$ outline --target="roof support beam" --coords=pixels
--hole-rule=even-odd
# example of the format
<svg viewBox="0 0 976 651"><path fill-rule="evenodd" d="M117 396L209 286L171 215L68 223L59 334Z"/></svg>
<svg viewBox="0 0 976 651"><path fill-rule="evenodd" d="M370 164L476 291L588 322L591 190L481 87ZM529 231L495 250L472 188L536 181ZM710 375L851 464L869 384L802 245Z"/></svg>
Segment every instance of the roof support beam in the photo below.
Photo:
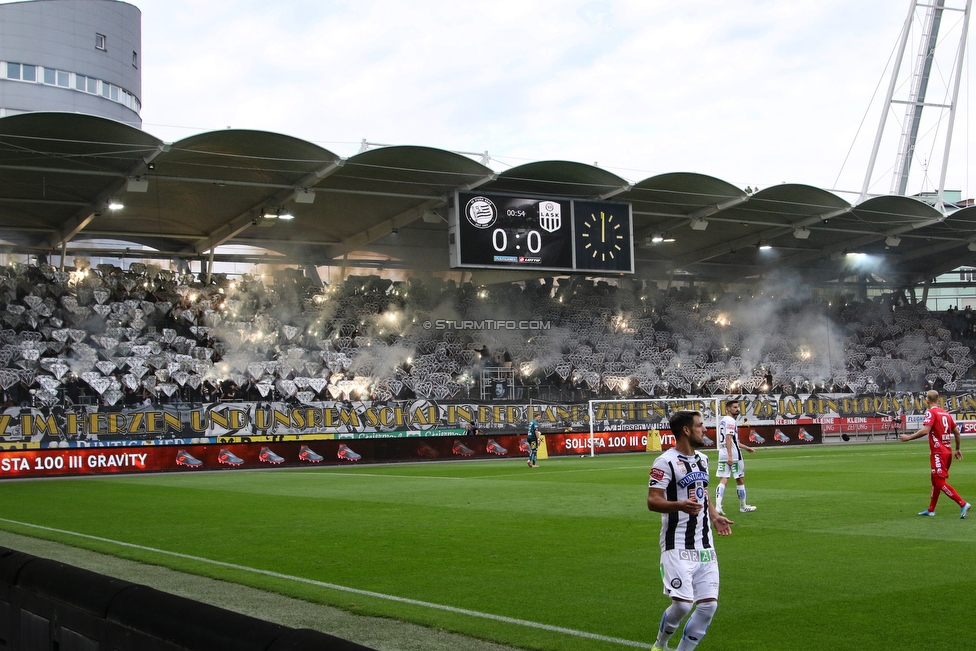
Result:
<svg viewBox="0 0 976 651"><path fill-rule="evenodd" d="M329 176L339 170L345 163L345 159L339 158L301 178L294 185L284 186L277 192L233 218L206 236L197 240L187 251L198 254L210 250L226 242L251 226L260 218L258 211L270 206L283 203L294 195L295 191L309 188L320 180Z"/></svg>
<svg viewBox="0 0 976 651"><path fill-rule="evenodd" d="M58 230L43 242L40 246L52 249L57 249L69 242L98 216L103 205L112 197L120 192L126 185L129 177L140 176L146 172L150 163L163 152L169 150L169 145L159 145L149 156L142 159L128 171L95 197L93 201L62 224ZM114 172L112 176L118 176Z"/></svg>
<svg viewBox="0 0 976 651"><path fill-rule="evenodd" d="M441 207L447 204L449 196L453 196L453 192L447 197L441 197L431 198L421 204L361 231L345 239L336 246L330 248L326 253L327 257L332 259L349 253L391 233L394 229L398 229L422 218L426 211ZM454 191L470 191L497 178L497 174L490 174L458 188Z"/></svg>
<svg viewBox="0 0 976 651"><path fill-rule="evenodd" d="M7 165L0 165L0 170L10 170L20 172L36 172L48 174L59 174L88 176L117 177L123 176L120 173L111 171L90 169L70 169L53 167L35 166Z"/></svg>
<svg viewBox="0 0 976 651"><path fill-rule="evenodd" d="M446 204L445 198L427 200L421 204L361 231L345 239L337 245L329 248L326 254L328 258L335 258L358 249L386 235L423 217L426 211L440 207Z"/></svg>
<svg viewBox="0 0 976 651"><path fill-rule="evenodd" d="M913 284L924 282L962 266L970 266L976 264L976 252L971 251L967 248L959 255L948 258L941 264L931 268L922 273L915 274L913 277Z"/></svg>
<svg viewBox="0 0 976 651"><path fill-rule="evenodd" d="M597 196L599 200L606 200L618 195L629 191L633 188L633 184L629 183L612 190Z"/></svg>
<svg viewBox="0 0 976 651"><path fill-rule="evenodd" d="M401 198L416 198L420 199L437 198L433 195L421 195L406 193L374 191L366 190L354 190L342 188L307 188L298 184L288 184L248 181L242 181L208 178L181 177L175 176L156 176L159 181L169 181L181 183L200 183L210 185L215 185L262 188L284 190L286 191L286 198L288 192L294 192L300 189L307 189L319 193L330 193Z"/></svg>
<svg viewBox="0 0 976 651"><path fill-rule="evenodd" d="M898 263L902 263L931 255L948 251L968 245L967 241L956 239L953 240L942 241L923 247L919 248L907 253L893 257Z"/></svg>
<svg viewBox="0 0 976 651"><path fill-rule="evenodd" d="M55 200L51 200L28 198L6 197L0 197L0 202L5 203L25 203L35 205L69 206L80 207L85 207L89 206L89 202L81 201Z"/></svg>
<svg viewBox="0 0 976 651"><path fill-rule="evenodd" d="M224 224L204 238L198 239L185 253L199 254L217 247L229 240L248 228L261 217L255 212L265 205L261 203L257 208L253 207Z"/></svg>
<svg viewBox="0 0 976 651"><path fill-rule="evenodd" d="M738 197L733 197L723 201L703 207L690 213L686 216L688 220L699 219L703 219L711 216L728 209L739 205L748 202L751 196L745 194Z"/></svg>
<svg viewBox="0 0 976 651"><path fill-rule="evenodd" d="M840 243L781 259L778 266L795 265L804 263L822 257L848 250L852 251L858 248L884 239L888 237L902 234L930 226L945 221L946 215L899 227L880 233L874 233Z"/></svg>
<svg viewBox="0 0 976 651"><path fill-rule="evenodd" d="M685 215L658 215L646 212L635 212L635 214L657 216L673 217L673 220L666 223L643 229L635 234L635 240L641 239L655 232L667 232L688 224L692 221L712 216L748 201L751 196L745 195L734 197L699 208L692 212Z"/></svg>
<svg viewBox="0 0 976 651"><path fill-rule="evenodd" d="M255 187L293 191L300 189L313 189L303 187L297 184L287 184L247 181L202 177L192 177L161 175L156 174L153 178L157 181L168 181L182 183L194 183L212 185L247 187ZM120 173L98 170L71 170L56 168L33 166L0 165L0 170L28 171L51 174L66 174L86 176L124 178L128 177ZM430 199L439 197L432 195L421 195L404 193L346 189L342 188L314 188L315 193L331 193L404 198ZM89 205L84 202L79 202L79 205Z"/></svg>
<svg viewBox="0 0 976 651"><path fill-rule="evenodd" d="M861 247L878 241L884 238L885 234L869 234L854 239L848 240L835 244L812 250L779 260L777 266L779 267L802 264L838 253L851 252Z"/></svg>
<svg viewBox="0 0 976 651"><path fill-rule="evenodd" d="M809 226L850 212L850 208L841 208L802 219L787 226L773 227L759 233L741 237L731 241L722 243L693 252L675 259L674 264L679 267L699 262L732 252L743 247L757 244L761 240L767 240L791 233L797 228ZM814 258L821 257L819 253Z"/></svg>

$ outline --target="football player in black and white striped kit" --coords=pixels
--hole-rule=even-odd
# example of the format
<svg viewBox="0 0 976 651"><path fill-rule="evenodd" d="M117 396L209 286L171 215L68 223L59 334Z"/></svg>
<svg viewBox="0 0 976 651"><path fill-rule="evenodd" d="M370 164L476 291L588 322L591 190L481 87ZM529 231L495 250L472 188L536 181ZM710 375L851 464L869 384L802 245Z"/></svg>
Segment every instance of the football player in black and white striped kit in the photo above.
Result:
<svg viewBox="0 0 976 651"><path fill-rule="evenodd" d="M706 456L696 451L704 446L705 429L699 411L679 411L671 418L670 425L676 445L655 459L650 475L647 508L662 514L661 547L661 572L665 594L673 600L662 616L658 634L652 651L668 650L668 642L686 616L690 614L676 651L692 651L706 634L716 610L719 587L719 569L713 545L713 528L720 535L730 535L733 522L717 512L709 497L708 489L709 475Z"/></svg>
<svg viewBox="0 0 976 651"><path fill-rule="evenodd" d="M739 442L736 419L740 412L740 404L737 397L726 401L726 409L727 415L720 419L717 434L718 464L716 475L720 482L716 490L715 506L717 511L724 516L723 503L725 489L730 477L735 477L737 494L740 504L740 512L746 513L755 511L757 507L747 504L744 477L744 462L741 450L745 450L751 454L755 452L754 448Z"/></svg>

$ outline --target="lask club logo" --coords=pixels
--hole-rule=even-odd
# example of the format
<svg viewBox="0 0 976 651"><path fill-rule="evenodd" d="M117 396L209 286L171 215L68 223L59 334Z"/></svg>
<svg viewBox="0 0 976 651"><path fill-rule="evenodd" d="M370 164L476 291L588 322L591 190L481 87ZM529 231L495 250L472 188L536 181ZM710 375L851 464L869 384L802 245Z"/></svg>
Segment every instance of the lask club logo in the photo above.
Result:
<svg viewBox="0 0 976 651"><path fill-rule="evenodd" d="M539 219L540 227L549 233L553 233L561 228L561 208L560 204L550 201L543 201L538 204Z"/></svg>

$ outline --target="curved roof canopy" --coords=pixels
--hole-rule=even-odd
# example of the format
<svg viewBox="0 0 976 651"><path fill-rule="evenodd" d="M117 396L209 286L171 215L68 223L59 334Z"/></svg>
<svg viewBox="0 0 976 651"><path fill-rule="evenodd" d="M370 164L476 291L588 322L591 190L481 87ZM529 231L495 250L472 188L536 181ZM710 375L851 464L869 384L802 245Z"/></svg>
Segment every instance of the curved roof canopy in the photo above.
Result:
<svg viewBox="0 0 976 651"><path fill-rule="evenodd" d="M909 284L976 261L976 206L944 214L919 199L895 196L873 197L854 207L833 193L807 185L784 184L749 193L715 177L683 172L662 174L633 183L598 167L570 161L535 161L498 173L464 155L428 147L391 145L344 158L311 142L276 133L233 129L203 133L169 144L125 124L82 114L30 113L0 118L0 236L21 251L48 253L77 238L105 238L146 245L175 258L196 258L223 244L242 244L270 249L299 264L335 264L350 252L383 260L395 258L401 266L437 270L448 269L447 219L455 191L479 188L489 192L620 201L633 204L637 274L657 278L680 274L705 280L742 281L788 268L816 279L829 280L852 274L846 253L865 253L872 260L871 273L898 284ZM123 204L123 209L109 209L109 203Z"/></svg>

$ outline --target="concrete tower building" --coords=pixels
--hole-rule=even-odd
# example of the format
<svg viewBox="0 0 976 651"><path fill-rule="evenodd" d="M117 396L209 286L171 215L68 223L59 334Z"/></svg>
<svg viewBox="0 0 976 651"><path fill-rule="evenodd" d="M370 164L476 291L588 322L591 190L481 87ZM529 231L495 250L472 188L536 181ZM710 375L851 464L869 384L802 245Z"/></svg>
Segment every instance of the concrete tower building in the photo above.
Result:
<svg viewBox="0 0 976 651"><path fill-rule="evenodd" d="M0 117L31 111L61 111L91 114L116 120L141 128L141 11L133 5L115 0L34 0L0 5Z"/></svg>

